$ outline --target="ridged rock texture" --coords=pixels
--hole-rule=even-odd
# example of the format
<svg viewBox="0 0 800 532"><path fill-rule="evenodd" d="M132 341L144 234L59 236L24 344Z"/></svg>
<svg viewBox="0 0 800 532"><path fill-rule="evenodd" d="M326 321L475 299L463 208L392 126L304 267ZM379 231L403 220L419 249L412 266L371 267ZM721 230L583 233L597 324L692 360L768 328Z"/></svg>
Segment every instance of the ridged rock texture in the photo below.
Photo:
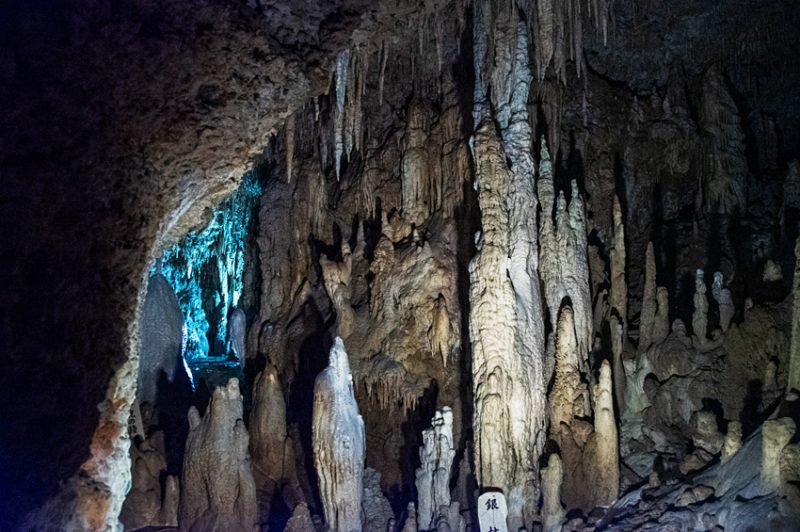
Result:
<svg viewBox="0 0 800 532"><path fill-rule="evenodd" d="M422 432L423 445L420 449L420 468L417 469L415 485L417 490L418 506L417 516L418 530L433 530L437 528L435 519L442 505L449 508L451 503L450 488L451 472L455 455L453 435L453 418L451 409L447 407L434 414L431 427Z"/></svg>
<svg viewBox="0 0 800 532"><path fill-rule="evenodd" d="M362 499L365 450L364 422L359 414L355 399L347 352L341 339L337 337L330 352L329 366L317 377L314 387L313 434L314 463L319 480L319 486L326 523L331 530L350 532L361 530L361 503Z"/></svg>
<svg viewBox="0 0 800 532"><path fill-rule="evenodd" d="M217 387L214 391L206 413L201 419L197 410L193 406L189 413L189 430L183 467L178 523L180 530L228 530L238 532L252 532L258 523L256 492L249 450L249 436L243 420L242 398L237 379L231 379L226 386Z"/></svg>
<svg viewBox="0 0 800 532"><path fill-rule="evenodd" d="M181 528L311 530L332 519L330 506L346 506L339 529L476 528L480 490L502 489L508 503L510 530L560 527L587 530L789 528L800 520L798 445L790 427L800 421L799 245L800 193L799 3L779 0L758 3L669 0L663 2L442 0L218 1L213 2L64 0L57 2L4 2L0 9L0 118L0 174L2 181L0 371L0 530L105 530L179 522ZM203 251L216 259L182 272L201 285L242 269L242 287L190 303L159 262L164 253L210 223L239 184L254 185L252 223L223 229L243 235L241 255L213 246ZM326 370L336 336L343 338L352 375L346 410L354 448L314 447L314 383ZM184 379L180 310L192 306L221 321L192 340L226 349L219 359L195 361L194 388ZM449 445L430 446L426 431L447 405L452 411ZM127 422L137 405L146 420L133 436ZM228 375L238 375L243 399L228 384ZM417 468L434 478L417 488Z"/></svg>

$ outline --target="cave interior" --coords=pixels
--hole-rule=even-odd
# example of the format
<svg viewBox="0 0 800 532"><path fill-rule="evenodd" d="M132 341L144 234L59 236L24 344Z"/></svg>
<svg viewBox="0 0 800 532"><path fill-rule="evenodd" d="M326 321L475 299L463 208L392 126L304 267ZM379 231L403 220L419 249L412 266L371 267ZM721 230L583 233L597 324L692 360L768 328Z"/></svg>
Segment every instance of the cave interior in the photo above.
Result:
<svg viewBox="0 0 800 532"><path fill-rule="evenodd" d="M800 3L789 0L302 0L47 0L9 1L0 6L0 144L2 283L0 326L4 369L0 374L0 531L411 531L796 530L800 517L800 26Z"/></svg>

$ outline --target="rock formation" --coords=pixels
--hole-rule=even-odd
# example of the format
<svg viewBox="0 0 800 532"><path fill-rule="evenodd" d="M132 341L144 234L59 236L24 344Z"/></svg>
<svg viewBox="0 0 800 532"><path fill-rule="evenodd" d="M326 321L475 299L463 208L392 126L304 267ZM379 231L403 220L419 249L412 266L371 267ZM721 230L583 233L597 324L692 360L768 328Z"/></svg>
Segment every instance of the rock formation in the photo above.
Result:
<svg viewBox="0 0 800 532"><path fill-rule="evenodd" d="M765 420L762 430L762 451L760 473L760 480L762 493L768 493L778 491L783 488L783 480L781 468L781 457L784 450L794 435L796 427L794 421L790 418Z"/></svg>
<svg viewBox="0 0 800 532"><path fill-rule="evenodd" d="M154 405L158 403L158 386L162 373L168 381L173 381L181 354L183 315L174 291L165 277L159 273L150 277L140 321L141 348L137 397L140 403L148 402Z"/></svg>
<svg viewBox="0 0 800 532"><path fill-rule="evenodd" d="M606 359L601 365L599 382L594 386L594 430L587 443L583 467L589 478L596 479L591 487L589 499L592 503L587 507L600 506L608 506L617 499L619 490L619 470L618 432L614 412L611 367Z"/></svg>
<svg viewBox="0 0 800 532"><path fill-rule="evenodd" d="M645 266L645 279L640 320L639 337L639 342L638 349L639 353L646 351L653 342L653 330L655 323L655 317L658 310L655 260L652 242L648 242Z"/></svg>
<svg viewBox="0 0 800 532"><path fill-rule="evenodd" d="M792 323L788 382L787 389L800 391L800 237L798 237L795 247L795 265L793 287Z"/></svg>
<svg viewBox="0 0 800 532"><path fill-rule="evenodd" d="M387 532L391 530L390 523L394 518L392 508L389 502L383 494L381 490L380 481L380 474L372 468L365 468L364 473L362 502L363 518L363 525L361 529L365 532Z"/></svg>
<svg viewBox="0 0 800 532"><path fill-rule="evenodd" d="M707 325L708 303L706 295L706 287L704 277L704 273L702 269L696 270L695 282L694 305L694 311L692 317L692 332L699 346L703 346L708 342L707 333Z"/></svg>
<svg viewBox="0 0 800 532"><path fill-rule="evenodd" d="M558 454L553 453L548 456L547 467L542 469L542 481L543 503L541 511L543 528L544 532L559 532L565 519L566 512L561 502L561 487L563 480L563 470L561 460Z"/></svg>
<svg viewBox="0 0 800 532"><path fill-rule="evenodd" d="M229 337L232 351L243 366L247 354L245 344L247 324L247 319L244 311L240 308L236 308L231 314L229 319L228 328Z"/></svg>
<svg viewBox="0 0 800 532"><path fill-rule="evenodd" d="M450 482L452 465L455 455L453 436L453 419L452 412L449 407L445 407L440 411L436 412L431 422L432 427L423 431L423 446L419 449L421 466L416 471L416 485L418 501L417 520L419 530L430 530L436 528L435 518L442 506L449 507L451 502L450 491Z"/></svg>
<svg viewBox="0 0 800 532"><path fill-rule="evenodd" d="M622 212L618 196L615 195L613 201L613 236L611 248L609 252L610 258L610 280L609 305L612 315L616 314L618 322L622 327L622 339L627 338L627 286L625 276L626 262L625 239L625 230ZM650 245L647 252L650 253Z"/></svg>
<svg viewBox="0 0 800 532"><path fill-rule="evenodd" d="M252 532L258 523L255 483L253 477L248 447L249 439L242 417L242 400L237 379L231 379L226 386L217 387L214 391L206 413L202 420L194 406L189 413L189 431L184 459L178 520L179 530L223 530Z"/></svg>
<svg viewBox="0 0 800 532"><path fill-rule="evenodd" d="M348 532L361 530L361 509L365 448L364 424L354 397L353 384L348 358L342 339L337 337L330 352L329 366L317 377L314 387L313 434L314 462L319 479L320 494L327 524L333 530Z"/></svg>
<svg viewBox="0 0 800 532"><path fill-rule="evenodd" d="M721 272L715 272L712 287L712 294L718 305L719 311L720 326L723 332L727 331L730 325L735 312L734 304L730 290L723 286L723 276Z"/></svg>

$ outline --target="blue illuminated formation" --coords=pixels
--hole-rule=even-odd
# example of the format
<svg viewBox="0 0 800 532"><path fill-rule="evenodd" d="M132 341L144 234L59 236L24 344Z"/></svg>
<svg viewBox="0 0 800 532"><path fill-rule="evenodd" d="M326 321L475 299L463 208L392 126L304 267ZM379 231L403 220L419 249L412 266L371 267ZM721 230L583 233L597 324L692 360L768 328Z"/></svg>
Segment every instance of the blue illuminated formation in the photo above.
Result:
<svg viewBox="0 0 800 532"><path fill-rule="evenodd" d="M202 230L191 232L179 243L165 251L161 260L161 271L177 294L185 321L185 342L184 357L189 366L208 357L225 359L231 350L227 332L227 319L232 309L238 304L242 289L246 244L257 202L262 190L257 173L252 171L244 175L241 186L215 209L209 225Z"/></svg>

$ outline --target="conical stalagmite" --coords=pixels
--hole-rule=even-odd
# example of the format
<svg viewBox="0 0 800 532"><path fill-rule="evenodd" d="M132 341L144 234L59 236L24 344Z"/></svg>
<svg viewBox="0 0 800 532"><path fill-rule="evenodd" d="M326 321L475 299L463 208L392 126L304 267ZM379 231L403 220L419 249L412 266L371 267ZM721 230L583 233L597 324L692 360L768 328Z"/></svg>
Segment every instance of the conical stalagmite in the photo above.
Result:
<svg viewBox="0 0 800 532"><path fill-rule="evenodd" d="M544 532L559 532L565 519L566 513L561 501L561 488L563 480L563 468L561 460L558 454L553 453L549 456L547 467L542 469L542 481L543 503L541 512Z"/></svg>
<svg viewBox="0 0 800 532"><path fill-rule="evenodd" d="M623 338L627 327L627 289L625 269L626 263L625 234L621 208L618 198L615 194L613 202L613 235L612 246L610 250L610 275L609 307L612 313L616 313L623 328Z"/></svg>
<svg viewBox="0 0 800 532"><path fill-rule="evenodd" d="M645 281L642 302L639 333L639 341L638 352L641 353L646 351L653 342L653 332L656 314L658 309L657 298L656 273L655 260L653 246L652 242L648 242L646 254Z"/></svg>
<svg viewBox="0 0 800 532"><path fill-rule="evenodd" d="M608 506L616 500L619 492L619 483L620 473L619 466L618 435L613 403L611 367L607 360L602 363L599 381L594 390L594 431L587 446L587 451L584 455L585 460L584 464L588 477L595 479L592 489L593 506Z"/></svg>
<svg viewBox="0 0 800 532"><path fill-rule="evenodd" d="M575 335L572 309L566 305L561 311L555 336L556 345L555 350L556 363L554 384L548 399L548 407L550 427L550 436L558 445L561 451L561 460L563 464L564 476L562 487L562 498L568 508L584 507L588 496L583 463L583 455L587 439L592 431L592 426L585 420L590 414L589 397L586 385L582 380L578 365L578 350Z"/></svg>
<svg viewBox="0 0 800 532"><path fill-rule="evenodd" d="M365 450L364 422L359 414L355 399L348 357L341 339L337 337L331 350L329 365L317 377L314 388L312 431L314 462L319 479L319 487L326 521L331 530L349 532L361 530L361 507Z"/></svg>
<svg viewBox="0 0 800 532"><path fill-rule="evenodd" d="M276 368L270 365L256 377L253 395L253 403L250 415L250 446L253 465L263 477L268 478L270 491L287 481L295 494L300 493L295 471L295 462L292 442L288 435L286 425L286 410L284 397Z"/></svg>
<svg viewBox="0 0 800 532"><path fill-rule="evenodd" d="M189 413L189 431L183 465L179 511L179 526L181 530L222 530L252 532L258 520L255 486L248 449L249 439L242 417L242 400L237 379L230 379L227 385L215 389L203 420L193 406Z"/></svg>
<svg viewBox="0 0 800 532"><path fill-rule="evenodd" d="M707 342L707 325L708 303L706 292L707 291L704 279L704 271L701 269L696 270L694 302L694 311L692 317L692 327L693 333L699 346L704 346Z"/></svg>

